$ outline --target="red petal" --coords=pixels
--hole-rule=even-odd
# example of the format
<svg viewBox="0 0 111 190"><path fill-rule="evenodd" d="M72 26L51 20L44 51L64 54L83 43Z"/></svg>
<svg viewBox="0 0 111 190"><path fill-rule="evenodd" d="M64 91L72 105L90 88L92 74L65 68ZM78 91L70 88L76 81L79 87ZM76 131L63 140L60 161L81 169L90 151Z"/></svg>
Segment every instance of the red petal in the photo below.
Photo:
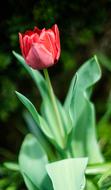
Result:
<svg viewBox="0 0 111 190"><path fill-rule="evenodd" d="M34 43L38 42L39 36L37 33L34 33L31 35L30 36L26 34L26 35L19 33L19 38L21 50L24 57L26 57L32 45L32 43Z"/></svg>
<svg viewBox="0 0 111 190"><path fill-rule="evenodd" d="M34 27L34 30L33 30L35 34L36 32L39 36L40 34L42 30L41 31L38 27Z"/></svg>
<svg viewBox="0 0 111 190"><path fill-rule="evenodd" d="M33 41L31 37L27 35L23 37L23 50L25 57L26 57L32 45Z"/></svg>
<svg viewBox="0 0 111 190"><path fill-rule="evenodd" d="M42 43L44 47L54 56L54 51L51 40L49 37L49 34L48 36L47 31L43 30L39 38L39 42L41 45Z"/></svg>
<svg viewBox="0 0 111 190"><path fill-rule="evenodd" d="M54 55L54 59L56 59L58 51L56 47L56 37L54 32L50 29L45 32L47 32L51 42L53 49L54 54L53 52Z"/></svg>
<svg viewBox="0 0 111 190"><path fill-rule="evenodd" d="M30 36L34 34L34 31L29 30L27 31L23 34L23 37L27 35Z"/></svg>
<svg viewBox="0 0 111 190"><path fill-rule="evenodd" d="M55 24L54 26L53 24L52 30L55 34L55 39L56 43L55 41L57 50L57 55L56 59L58 60L60 56L60 52L61 50L60 45L60 41L59 30L57 24Z"/></svg>
<svg viewBox="0 0 111 190"><path fill-rule="evenodd" d="M23 36L20 32L19 34L19 40L21 51L24 57L23 44Z"/></svg>
<svg viewBox="0 0 111 190"><path fill-rule="evenodd" d="M31 66L32 68L37 69L41 69L49 67L54 64L54 60L52 54L41 44L36 44L38 43L34 44L33 45L30 50L28 56L27 54L26 60L27 64Z"/></svg>
<svg viewBox="0 0 111 190"><path fill-rule="evenodd" d="M36 33L35 33L29 37L32 39L32 42L37 43L39 39L39 35Z"/></svg>

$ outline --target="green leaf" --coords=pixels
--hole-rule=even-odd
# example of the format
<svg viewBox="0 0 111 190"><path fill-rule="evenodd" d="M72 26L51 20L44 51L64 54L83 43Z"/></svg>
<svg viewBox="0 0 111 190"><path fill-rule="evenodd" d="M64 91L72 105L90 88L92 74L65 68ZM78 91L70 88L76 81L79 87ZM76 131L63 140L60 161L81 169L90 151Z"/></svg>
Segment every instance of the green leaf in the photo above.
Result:
<svg viewBox="0 0 111 190"><path fill-rule="evenodd" d="M57 103L60 115L61 116L64 128L65 134L70 134L71 131L73 127L72 124L72 122L69 116L68 116L66 111L63 106L62 106L60 101L58 100L57 99ZM65 137L66 139L66 136Z"/></svg>
<svg viewBox="0 0 111 190"><path fill-rule="evenodd" d="M22 173L25 183L28 189L29 190L39 190L34 184L31 180L27 175L28 174Z"/></svg>
<svg viewBox="0 0 111 190"><path fill-rule="evenodd" d="M44 117L48 124L49 127L53 129L53 133L55 137L57 140L59 146L61 146L59 147L63 149L65 148L67 144L68 136L70 133L72 129L72 124L70 119L66 113L66 112L63 108L63 107L60 102L56 99L57 104L60 116L62 120L62 127L64 131L63 135L62 136L63 139L61 139L61 136L59 134L59 129L58 131L55 115L51 102L52 101L47 101L49 102L45 101L47 100L43 101L41 108L41 113L43 117Z"/></svg>
<svg viewBox="0 0 111 190"><path fill-rule="evenodd" d="M76 83L77 79L77 75L74 75L74 76L71 82L67 95L64 103L64 107L68 114L70 112L70 108L72 99L74 94L73 93Z"/></svg>
<svg viewBox="0 0 111 190"><path fill-rule="evenodd" d="M87 163L87 158L73 158L75 159L69 158L71 159L67 159L59 161L49 164L47 164L46 168L49 176L50 176L51 179L53 184L54 190L80 190L84 189L85 183L85 178L84 174Z"/></svg>
<svg viewBox="0 0 111 190"><path fill-rule="evenodd" d="M88 166L86 170L86 175L92 175L90 176L94 175L103 174L107 171L108 171L109 168L111 168L111 164L109 161L108 163L106 162L98 164L94 164L88 165Z"/></svg>
<svg viewBox="0 0 111 190"><path fill-rule="evenodd" d="M101 75L100 67L99 67L96 56L95 58L94 56L93 58L89 60L83 65L81 67L76 74L72 80L67 96L65 101L64 106L67 112L70 116L73 124L73 133L72 137L71 146L73 147L74 153L76 157L87 156L89 159L89 163L98 163L103 162L103 158L101 154L97 139L95 127L95 110L94 106L90 100L91 91L91 87L100 79Z"/></svg>
<svg viewBox="0 0 111 190"><path fill-rule="evenodd" d="M106 110L105 114L101 117L99 123L98 124L98 128L100 125L100 128L102 124L103 125L109 122L111 117L111 92L110 90L109 96L106 103Z"/></svg>
<svg viewBox="0 0 111 190"><path fill-rule="evenodd" d="M98 190L98 189L95 185L91 180L87 180L86 183L86 189L84 190Z"/></svg>
<svg viewBox="0 0 111 190"><path fill-rule="evenodd" d="M31 69L32 73L32 76L38 89L39 89L39 91L43 99L49 99L49 95L46 82L44 78L38 70Z"/></svg>
<svg viewBox="0 0 111 190"><path fill-rule="evenodd" d="M9 162L4 162L4 166L9 169L15 171L19 171L19 165L17 163Z"/></svg>
<svg viewBox="0 0 111 190"><path fill-rule="evenodd" d="M54 124L53 122L51 125L47 124L47 123L42 116L39 115L41 114L39 114L34 106L25 96L18 92L16 92L17 95L20 100L25 106L31 114L33 118L37 124L43 132L56 147L59 146L62 148L63 148L63 144L58 133L57 134L56 125L54 129L53 123ZM54 114L53 111L52 113ZM52 116L53 118L53 115Z"/></svg>
<svg viewBox="0 0 111 190"><path fill-rule="evenodd" d="M47 153L49 159L51 160L55 160L55 153L53 153L51 145L48 141L46 137L42 132L33 119L30 113L26 111L23 115L26 122L29 130L30 132L31 133L36 137L44 149Z"/></svg>
<svg viewBox="0 0 111 190"><path fill-rule="evenodd" d="M20 170L23 176L27 186L29 189L29 190L35 190L35 186L37 189L46 190L51 190L52 189L52 185L50 180L48 176L46 171L45 166L48 162L48 159L46 154L44 150L40 144L37 140L33 135L30 134L26 136L21 148L19 156L19 160ZM30 186L32 186L32 188L30 189ZM29 179L28 181L27 183L27 179Z"/></svg>
<svg viewBox="0 0 111 190"><path fill-rule="evenodd" d="M28 72L30 72L30 68L25 62L24 58L19 54L14 51L12 51L13 54L21 64L25 67Z"/></svg>
<svg viewBox="0 0 111 190"><path fill-rule="evenodd" d="M38 70L35 70L29 67L25 62L24 58L20 55L14 51L13 52L14 56L16 57L19 62L26 70L30 75L34 81L41 94L43 99L46 98L47 98L48 95L46 82L41 74Z"/></svg>
<svg viewBox="0 0 111 190"><path fill-rule="evenodd" d="M43 118L40 116L36 110L36 109L32 103L24 96L20 93L18 92L16 92L17 95L20 100L25 106L31 114L33 118L37 124L48 138L51 139L53 139L53 135L50 129Z"/></svg>
<svg viewBox="0 0 111 190"><path fill-rule="evenodd" d="M111 168L108 170L106 170L108 171L103 174L98 182L98 183L100 190L109 190L111 187Z"/></svg>

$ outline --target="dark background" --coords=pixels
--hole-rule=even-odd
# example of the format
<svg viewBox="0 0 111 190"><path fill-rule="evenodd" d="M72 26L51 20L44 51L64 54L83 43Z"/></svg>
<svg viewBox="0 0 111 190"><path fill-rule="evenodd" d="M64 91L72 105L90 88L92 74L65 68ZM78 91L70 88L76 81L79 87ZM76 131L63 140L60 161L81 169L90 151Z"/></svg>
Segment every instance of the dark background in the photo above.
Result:
<svg viewBox="0 0 111 190"><path fill-rule="evenodd" d="M8 160L17 160L19 149L24 136L27 132L27 128L22 115L24 108L22 104L18 100L15 94L15 90L19 91L25 95L39 108L41 101L39 93L32 81L30 77L18 62L12 53L12 49L19 53L20 51L18 37L18 32L23 32L28 29L33 29L34 26L38 26L41 30L43 27L50 28L53 24L57 23L60 29L61 45L62 52L59 63L53 67L49 69L49 71L55 92L62 102L63 102L71 79L73 75L83 62L95 54L98 55L98 58L101 65L102 73L102 78L99 83L95 87L92 99L96 105L97 121L98 123L107 108L107 103L110 104L110 97L109 97L111 86L111 13L111 0L96 0L98 1L80 0L65 1L63 0L51 0L47 1L43 0L39 1L31 0L21 0L17 1L13 0L8 1L2 1L0 8L0 158L1 162ZM101 126L98 131L99 139L102 145L102 151L106 158L109 159L111 155L111 147L110 149L111 142L110 133L111 135L110 117L105 125L106 126Z"/></svg>

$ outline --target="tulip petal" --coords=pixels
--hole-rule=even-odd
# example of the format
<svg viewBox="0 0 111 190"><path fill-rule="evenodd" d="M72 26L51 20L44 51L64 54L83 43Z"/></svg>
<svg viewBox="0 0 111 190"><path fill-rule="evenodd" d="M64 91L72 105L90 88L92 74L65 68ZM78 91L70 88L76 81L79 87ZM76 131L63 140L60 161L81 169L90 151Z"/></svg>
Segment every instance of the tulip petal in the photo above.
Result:
<svg viewBox="0 0 111 190"><path fill-rule="evenodd" d="M37 33L39 36L42 31L43 30L41 30L37 27L34 27L34 31L33 29L34 33Z"/></svg>
<svg viewBox="0 0 111 190"><path fill-rule="evenodd" d="M53 41L55 42L55 34L53 30L51 29L49 29L45 32L48 33L52 40Z"/></svg>
<svg viewBox="0 0 111 190"><path fill-rule="evenodd" d="M28 36L30 36L34 34L34 32L35 31L30 30L26 31L23 35L23 37L27 35Z"/></svg>
<svg viewBox="0 0 111 190"><path fill-rule="evenodd" d="M48 35L48 37L50 41L51 47L52 45L54 59L56 59L58 51L56 47L55 33L50 29L49 28L46 32Z"/></svg>
<svg viewBox="0 0 111 190"><path fill-rule="evenodd" d="M21 51L24 57L23 44L23 37L22 33L19 33L19 40Z"/></svg>
<svg viewBox="0 0 111 190"><path fill-rule="evenodd" d="M39 39L39 35L36 33L34 33L30 38L32 39L32 43L37 43Z"/></svg>
<svg viewBox="0 0 111 190"><path fill-rule="evenodd" d="M55 42L58 54L57 52L57 56L56 59L58 60L60 56L60 52L61 50L60 45L60 41L59 30L57 24L55 24L54 26L53 24L52 30L55 34Z"/></svg>
<svg viewBox="0 0 111 190"><path fill-rule="evenodd" d="M32 38L29 36L27 35L23 37L23 48L24 56L26 57L28 54L33 42Z"/></svg>
<svg viewBox="0 0 111 190"><path fill-rule="evenodd" d="M34 43L31 48L26 58L26 61L28 65L29 65L34 69L41 69L49 67L54 64L54 60L52 54L47 50L43 44L40 44Z"/></svg>
<svg viewBox="0 0 111 190"><path fill-rule="evenodd" d="M40 36L39 41L40 44L44 44L43 45L48 51L49 52L53 55L53 56L55 60L55 54L54 47L52 46L54 46L51 38L50 38L48 33L46 32L48 31L43 30Z"/></svg>

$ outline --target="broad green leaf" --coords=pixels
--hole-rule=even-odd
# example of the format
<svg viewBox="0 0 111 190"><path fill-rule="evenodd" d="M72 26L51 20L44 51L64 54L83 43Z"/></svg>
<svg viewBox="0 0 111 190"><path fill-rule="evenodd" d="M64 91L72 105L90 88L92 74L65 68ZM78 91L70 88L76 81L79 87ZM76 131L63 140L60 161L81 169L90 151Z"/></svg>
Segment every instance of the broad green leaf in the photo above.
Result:
<svg viewBox="0 0 111 190"><path fill-rule="evenodd" d="M56 121L55 113L53 109L52 104L50 100L47 102L46 100L42 103L41 110L41 114L44 118L47 123L47 124L52 131L54 135L55 141L57 142L56 144L58 148L64 149L66 142L66 138L65 140L66 135L65 137L64 132L63 132L61 137L60 133L60 129L61 130L57 124L57 119ZM63 128L61 129L63 130Z"/></svg>
<svg viewBox="0 0 111 190"><path fill-rule="evenodd" d="M51 179L53 184L54 190L80 190L84 189L85 183L85 175L84 175L88 159L86 158L69 158L71 159L67 159L51 163L46 165L47 172Z"/></svg>
<svg viewBox="0 0 111 190"><path fill-rule="evenodd" d="M89 163L96 163L103 162L103 158L101 154L97 139L95 127L95 110L94 106L90 100L91 91L91 87L100 79L101 75L100 67L99 67L96 56L95 58L94 56L93 58L87 61L78 71L73 78L66 98L64 106L66 110L70 116L73 124L73 132L71 146L73 147L74 153L76 157L87 156L89 159Z"/></svg>
<svg viewBox="0 0 111 190"><path fill-rule="evenodd" d="M69 116L68 116L66 111L63 106L62 106L60 101L58 100L57 99L57 103L60 114L61 117L63 122L65 134L69 134L71 131L73 127L72 124L72 122Z"/></svg>
<svg viewBox="0 0 111 190"><path fill-rule="evenodd" d="M88 156L89 160L89 163L98 163L103 162L103 159L100 152L99 146L97 142L97 140L95 128L95 119L94 108L93 104L91 104L86 98L86 103L84 111L79 117L78 121L77 122L77 127L75 129L73 139L74 137L74 144L76 157L78 154L78 156L81 155ZM79 132L80 131L82 132Z"/></svg>
<svg viewBox="0 0 111 190"><path fill-rule="evenodd" d="M98 183L100 190L107 190L111 189L111 168L109 169L103 174L98 182Z"/></svg>
<svg viewBox="0 0 111 190"><path fill-rule="evenodd" d="M37 140L33 135L30 134L26 136L21 148L19 156L19 160L20 170L23 176L27 186L28 186L30 189L29 184L33 187L32 188L31 190L35 190L35 186L37 189L44 190L48 190L52 189L52 185L50 180L48 176L46 171L45 166L48 162L48 159L46 154L44 150L40 144ZM29 178L29 181L28 179L26 178ZM34 183L34 188L33 186ZM28 182L26 181L28 180Z"/></svg>
<svg viewBox="0 0 111 190"><path fill-rule="evenodd" d="M32 103L24 96L20 93L18 92L16 92L17 95L20 100L25 106L31 114L33 118L37 124L41 129L44 133L45 135L51 139L53 139L53 135L50 129L43 118L40 116L36 110L36 109Z"/></svg>
<svg viewBox="0 0 111 190"><path fill-rule="evenodd" d="M26 122L29 130L30 132L31 133L36 137L44 149L47 153L49 159L51 160L55 160L55 153L53 153L51 145L48 141L46 137L37 125L33 119L30 113L26 111L23 115ZM56 150L55 151L56 153Z"/></svg>
<svg viewBox="0 0 111 190"><path fill-rule="evenodd" d="M80 106L79 110L80 114L84 108L84 102L83 98L88 95L87 91L88 91L90 87L96 83L100 78L101 77L101 73L100 68L98 64L97 59L96 57L89 59L86 63L82 65L78 71L76 73L71 82L69 89L64 105L65 109L69 112L70 110L72 118L73 121L74 109L74 105L75 98L76 98L81 106ZM78 100L77 98L76 96L78 96ZM79 114L78 112L77 114ZM74 117L76 117L75 115ZM81 103L83 104L80 104Z"/></svg>
<svg viewBox="0 0 111 190"><path fill-rule="evenodd" d="M29 190L40 190L36 187L38 186L35 186L33 182L31 180L27 175L26 173L22 173L25 183L28 189Z"/></svg>
<svg viewBox="0 0 111 190"><path fill-rule="evenodd" d="M57 126L53 126L53 124L51 125L47 124L47 123L42 116L40 116L33 104L23 95L18 92L16 92L17 95L20 100L25 106L31 114L33 118L37 124L43 132L55 146L61 146L59 147L64 148L64 144L63 140L59 134L59 131L55 130L57 129ZM54 114L53 111L52 113Z"/></svg>
<svg viewBox="0 0 111 190"><path fill-rule="evenodd" d="M70 111L70 109L72 98L74 94L73 92L76 84L77 76L76 74L75 74L71 82L67 95L64 103L64 107L68 114Z"/></svg>
<svg viewBox="0 0 111 190"><path fill-rule="evenodd" d="M60 129L57 128L57 124L54 111L53 112L53 108L50 100L48 103L47 101L43 101L41 108L41 113L42 115L45 119L50 127L51 128L53 129L56 140L57 139L59 138L60 139L58 142L60 141L60 142L59 144L61 143L61 148L63 149L65 148L67 144L68 136L72 129L72 124L70 119L66 113L66 112L63 108L63 107L59 101L57 100L56 100L60 115L60 116L62 120L62 127L61 131L63 131L62 135L62 139L59 132ZM62 140L62 143L61 141L60 140Z"/></svg>

